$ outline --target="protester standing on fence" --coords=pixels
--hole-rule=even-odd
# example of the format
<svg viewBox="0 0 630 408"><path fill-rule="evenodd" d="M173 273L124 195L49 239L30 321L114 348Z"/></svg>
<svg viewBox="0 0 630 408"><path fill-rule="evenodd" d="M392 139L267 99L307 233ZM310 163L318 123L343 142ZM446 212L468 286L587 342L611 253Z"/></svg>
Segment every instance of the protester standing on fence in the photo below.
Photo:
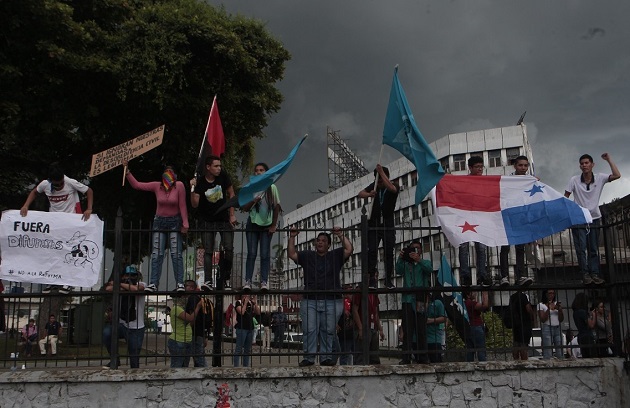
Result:
<svg viewBox="0 0 630 408"><path fill-rule="evenodd" d="M186 280L185 283L186 292L190 292L187 300L185 309L187 313L195 315L195 321L191 324L192 330L191 354L193 359L194 367L207 367L205 355L205 348L208 343L208 334L212 331L213 308L212 302L208 299L199 295L199 290L196 281L192 280ZM188 366L188 362L184 366Z"/></svg>
<svg viewBox="0 0 630 408"><path fill-rule="evenodd" d="M417 363L428 363L427 351L426 293L418 292L402 293L402 320L403 342L403 357L399 364L410 364L412 353ZM396 263L396 274L403 277L403 288L429 288L430 280L433 269L430 261L421 258L422 248L420 241L415 240L408 247L401 251ZM416 346L414 350L414 337Z"/></svg>
<svg viewBox="0 0 630 408"><path fill-rule="evenodd" d="M368 235L368 270L370 274L369 288L378 288L378 252L379 242L383 243L385 275L385 286L389 289L393 289L395 286L393 282L394 271L395 223L394 212L399 192L398 186L391 182L389 178L390 176L389 169L378 164L373 174L377 178L376 187L374 182L358 193L358 198L372 198L372 210L368 224L369 228Z"/></svg>
<svg viewBox="0 0 630 408"><path fill-rule="evenodd" d="M125 338L129 355L130 368L139 368L139 357L143 342L145 330L144 314L145 308L145 283L141 281L142 277L138 272L134 265L123 266L119 289L120 289L118 333L118 338ZM111 357L112 341L117 341L117 339L112 339L112 323L105 326L103 332L103 341ZM114 291L113 282L111 279L105 286L105 290L109 292ZM116 365L112 361L104 368L113 368L120 365L119 360Z"/></svg>
<svg viewBox="0 0 630 408"><path fill-rule="evenodd" d="M234 368L241 366L241 361L243 367L250 367L250 361L252 350L252 346L254 339L255 326L254 325L254 316L260 314L260 306L258 305L256 296L248 295L243 295L235 294L236 302L234 308L236 312L236 344L233 359Z"/></svg>
<svg viewBox="0 0 630 408"><path fill-rule="evenodd" d="M429 293L429 302L427 308L427 340L428 358L431 363L435 363L442 362L442 356L443 350L442 346L445 330L445 324L447 320L445 308L443 302L437 297L438 293Z"/></svg>
<svg viewBox="0 0 630 408"><path fill-rule="evenodd" d="M596 318L595 339L598 346L597 351L597 355L600 357L605 357L609 356L609 349L613 342L612 333L612 326L610 313L607 313L604 301L600 300L594 305L594 309L596 312Z"/></svg>
<svg viewBox="0 0 630 408"><path fill-rule="evenodd" d="M555 356L558 360L563 358L562 345L562 335L561 324L564 319L564 313L561 302L556 301L556 289L543 290L541 301L538 305L537 309L539 318L541 323L541 331L543 351L543 359L552 359L552 346L555 346Z"/></svg>
<svg viewBox="0 0 630 408"><path fill-rule="evenodd" d="M45 356L47 355L46 345L49 344L51 349L51 356L55 357L57 353L57 345L62 334L63 328L60 322L56 321L56 317L54 314L50 314L49 319L44 328L44 334L43 338L39 341L39 345L41 354Z"/></svg>
<svg viewBox="0 0 630 408"><path fill-rule="evenodd" d="M584 284L602 284L606 282L599 276L599 227L601 223L601 213L599 207L599 202L605 183L619 179L621 175L616 165L608 153L602 153L601 158L609 163L612 174L593 173L594 164L592 156L585 154L580 157L579 163L582 174L571 178L565 189L565 198L574 193L574 201L581 206L589 210L593 219L593 223L580 225L572 227L572 232L577 260L583 279Z"/></svg>
<svg viewBox="0 0 630 408"><path fill-rule="evenodd" d="M589 299L587 294L583 292L576 294L571 306L573 311L573 316L574 322L578 331L577 338L582 357L587 358L596 357L598 353L594 350L595 342L593 335L593 330L596 326L597 322L597 312L593 310L594 311L589 312L588 307Z"/></svg>
<svg viewBox="0 0 630 408"><path fill-rule="evenodd" d="M466 339L467 354L466 355L466 361L474 362L476 353L478 361L487 361L486 353L485 330L485 322L484 324L482 313L489 309L489 297L487 291L481 291L482 302L477 302L477 292L467 290L464 294L470 327L470 334Z"/></svg>
<svg viewBox="0 0 630 408"><path fill-rule="evenodd" d="M513 348L512 353L514 360L528 360L528 349L532 336L532 331L535 315L528 295L520 290L511 295L509 301L509 313L511 314L512 326Z"/></svg>
<svg viewBox="0 0 630 408"><path fill-rule="evenodd" d="M26 357L31 357L32 345L38 341L38 330L34 319L30 318L28 324L23 327L21 331L21 336L25 346L25 351Z"/></svg>
<svg viewBox="0 0 630 408"><path fill-rule="evenodd" d="M183 183L177 180L177 176L172 167L168 166L163 171L161 181L149 182L138 182L131 173L127 161L123 161L123 165L127 168L126 178L133 189L155 193L157 203L157 207L152 226L153 231L152 238L151 269L150 279L145 291L150 292L155 292L159 286L165 252L168 245L171 258L174 276L176 283L176 291L184 292L184 269L182 251L182 234L186 234L189 227L185 187Z"/></svg>
<svg viewBox="0 0 630 408"><path fill-rule="evenodd" d="M274 183L265 192L258 196L252 201L243 206L243 211L249 211L249 215L246 227L247 254L245 283L242 289L249 290L252 288L252 279L259 245L260 243L260 269L261 279L260 290L268 290L268 279L270 268L270 263L271 239L276 230L278 222L278 217L281 210L279 193ZM267 164L263 163L257 163L254 167L254 175L259 175L265 173L269 168Z"/></svg>
<svg viewBox="0 0 630 408"><path fill-rule="evenodd" d="M190 358L193 354L194 339L192 326L198 314L202 304L199 301L190 313L185 310L188 296L176 295L173 299L173 305L170 312L170 317L172 328L167 344L170 356L170 367L175 368L188 367Z"/></svg>
<svg viewBox="0 0 630 408"><path fill-rule="evenodd" d="M355 342L356 358L354 365L380 364L380 358L378 354L379 350L379 339L384 340L384 331L380 320L379 311L379 307L380 301L378 295L374 293L368 293L367 319L362 316L362 293L355 293L352 299L352 313L356 330ZM368 325L368 337L369 356L368 363L363 360L363 331L364 323Z"/></svg>
<svg viewBox="0 0 630 408"><path fill-rule="evenodd" d="M297 251L295 247L295 239L299 232L295 227L290 230L287 252L290 259L303 268L304 282L304 291L323 290L341 290L340 275L343 265L353 252L353 246L349 239L344 236L340 228L335 226L331 232L342 242L342 247L329 251L332 241L331 235L323 232L318 233L315 243L315 250ZM343 300L341 294L305 294L300 306L300 315L302 322L304 359L298 364L302 367L314 365L318 344L320 352L320 365L327 366L335 365L335 361L331 353L336 333L336 325L343 311Z"/></svg>
<svg viewBox="0 0 630 408"><path fill-rule="evenodd" d="M527 270L525 264L525 244L515 245L516 264L514 269L515 275L515 283L522 286L527 286L532 284L533 280L527 276ZM509 285L509 268L508 264L510 248L510 245L503 245L500 250L500 258L501 286L505 286ZM510 175L524 176L528 173L530 164L528 158L525 156L518 156L512 161L515 171Z"/></svg>
<svg viewBox="0 0 630 408"><path fill-rule="evenodd" d="M278 306L277 311L271 314L271 328L273 332L274 336L273 343L273 347L277 347L278 349L282 349L283 345L284 338L284 334L286 330L286 325L288 320L287 316L283 311L282 306Z"/></svg>
<svg viewBox="0 0 630 408"><path fill-rule="evenodd" d="M48 179L40 182L30 193L20 211L21 216L27 216L30 205L34 201L38 194L45 194L50 204L49 212L55 212L74 213L83 214L82 220L87 221L92 214L93 204L93 190L84 184L66 176L58 163L53 163L49 170ZM41 293L49 293L53 288L57 288L60 293L69 294L73 287L65 286L46 286ZM83 212L78 193L86 194L87 200L87 208Z"/></svg>
<svg viewBox="0 0 630 408"><path fill-rule="evenodd" d="M492 277L486 273L487 259L487 246L478 242L474 242L476 254L477 268L477 284L483 286L492 286ZM460 277L460 281L463 286L472 286L472 275L470 267L469 250L469 241L459 246ZM484 168L483 158L479 156L471 156L468 161L469 176L482 176Z"/></svg>
<svg viewBox="0 0 630 408"><path fill-rule="evenodd" d="M210 155L206 158L205 167L205 174L190 181L192 189L191 196L191 206L198 209L196 215L200 223L199 227L203 230L202 237L204 248L204 282L201 286L202 290L211 291L214 285L213 272L213 256L215 248L216 233L220 233L222 249L220 253L219 266L220 276L226 290L231 288L230 280L233 258L233 242L234 236L233 227L237 223L233 206L217 212L230 198L234 197L234 189L229 175L223 169L220 157Z"/></svg>

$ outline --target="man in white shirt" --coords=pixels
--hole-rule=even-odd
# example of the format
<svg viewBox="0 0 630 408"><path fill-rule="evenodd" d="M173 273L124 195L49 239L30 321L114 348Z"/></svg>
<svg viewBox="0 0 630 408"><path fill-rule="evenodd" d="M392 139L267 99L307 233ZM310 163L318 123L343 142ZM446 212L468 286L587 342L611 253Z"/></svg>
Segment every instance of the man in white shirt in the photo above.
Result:
<svg viewBox="0 0 630 408"><path fill-rule="evenodd" d="M49 173L49 178L40 182L30 193L20 211L21 216L26 217L31 204L39 194L45 194L49 200L50 206L50 212L59 212L83 214L82 220L87 221L92 213L93 203L93 190L86 185L64 175L63 170L56 164L52 164ZM80 203L79 192L87 196L87 208L83 212ZM68 286L58 287L60 293L69 293L72 288ZM42 291L42 293L49 293L53 287L47 286Z"/></svg>
<svg viewBox="0 0 630 408"><path fill-rule="evenodd" d="M602 284L606 282L599 277L598 235L601 216L599 208L599 202L605 183L619 179L621 175L616 165L612 160L608 153L604 153L600 156L609 163L612 174L593 173L594 164L592 156L585 154L580 157L579 161L582 174L571 177L565 189L565 197L569 197L573 193L575 202L590 211L593 220L592 224L584 224L572 228L574 244L579 267L583 275L583 284Z"/></svg>

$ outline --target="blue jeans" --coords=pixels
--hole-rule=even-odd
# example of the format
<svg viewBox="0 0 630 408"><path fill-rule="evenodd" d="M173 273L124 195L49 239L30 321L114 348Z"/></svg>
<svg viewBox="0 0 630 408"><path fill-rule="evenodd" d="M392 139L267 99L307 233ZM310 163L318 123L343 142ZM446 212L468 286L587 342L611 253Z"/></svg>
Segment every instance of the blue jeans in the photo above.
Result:
<svg viewBox="0 0 630 408"><path fill-rule="evenodd" d="M188 367L188 364L192 350L192 346L190 342L179 342L169 338L167 344L169 350L170 358L170 368L177 368Z"/></svg>
<svg viewBox="0 0 630 408"><path fill-rule="evenodd" d="M165 253L168 243L176 283L183 284L184 280L184 270L182 252L182 239L180 231L182 226L182 221L180 215L172 217L167 217L155 216L153 224L153 238L151 260L151 274L149 283L158 286L162 271L162 266Z"/></svg>
<svg viewBox="0 0 630 408"><path fill-rule="evenodd" d="M260 264L261 282L267 282L270 269L270 254L271 240L272 236L269 232L268 227L263 227L256 224L252 223L250 218L248 218L246 228L247 253L246 264L246 273L245 277L246 281L252 281L253 274L258 250L258 246L260 242Z"/></svg>
<svg viewBox="0 0 630 408"><path fill-rule="evenodd" d="M477 261L477 279L485 279L486 275L487 250L487 246L478 242L474 242ZM459 246L460 279L461 281L464 277L469 278L471 277L471 273L469 261L469 243L464 243Z"/></svg>
<svg viewBox="0 0 630 408"><path fill-rule="evenodd" d="M543 359L551 359L552 355L552 351L551 346L555 344L555 354L558 359L563 359L561 330L560 326L552 326L548 324L542 324L542 328L541 332L542 338L542 346L550 348L543 348Z"/></svg>
<svg viewBox="0 0 630 408"><path fill-rule="evenodd" d="M213 281L213 255L215 248L216 233L220 233L222 250L219 259L219 269L223 280L229 279L231 275L233 256L233 244L234 234L233 229L229 222L225 221L217 222L201 221L201 228L205 231L201 234L204 248L204 282Z"/></svg>
<svg viewBox="0 0 630 408"><path fill-rule="evenodd" d="M304 359L314 363L317 350L318 342L320 349L320 361L331 360L335 361L332 354L333 349L334 339L337 336L336 331L336 325L343 312L343 299L324 299L320 300L308 299L302 299L300 309L300 315L302 322Z"/></svg>
<svg viewBox="0 0 630 408"><path fill-rule="evenodd" d="M252 350L252 342L253 338L254 330L249 330L236 328L236 343L235 352L233 358L233 363L234 367L239 367L241 358L242 356L242 367L250 367L250 357Z"/></svg>
<svg viewBox="0 0 630 408"><path fill-rule="evenodd" d="M599 264L598 243L600 219L596 219L590 224L581 224L572 228L572 232L577 260L580 270L584 274L599 275Z"/></svg>
<svg viewBox="0 0 630 408"><path fill-rule="evenodd" d="M486 353L485 334L483 325L479 326L470 326L470 337L466 339L466 344L468 349L477 349L476 351L468 350L466 356L466 361L470 362L474 362L475 358L475 352L477 353L477 357L479 362L487 361Z"/></svg>
<svg viewBox="0 0 630 408"><path fill-rule="evenodd" d="M207 367L207 363L205 357L204 336L195 336L191 344L191 354L193 359L194 367ZM186 367L188 367L188 358L187 360Z"/></svg>
<svg viewBox="0 0 630 408"><path fill-rule="evenodd" d="M124 338L126 341L129 355L129 359L131 368L139 368L139 356L144 338L145 328L133 329L127 328L121 323L118 324L118 338ZM111 325L106 325L103 329L103 342L105 345L109 354L111 355L112 335L112 329Z"/></svg>

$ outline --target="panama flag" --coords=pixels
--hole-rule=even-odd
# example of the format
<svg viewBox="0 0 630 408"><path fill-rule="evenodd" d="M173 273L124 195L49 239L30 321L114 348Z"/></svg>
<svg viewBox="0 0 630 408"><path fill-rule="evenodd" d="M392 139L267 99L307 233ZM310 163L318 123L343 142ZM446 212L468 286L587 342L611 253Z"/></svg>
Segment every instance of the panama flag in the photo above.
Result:
<svg viewBox="0 0 630 408"><path fill-rule="evenodd" d="M465 176L445 175L438 184L436 190L436 213L444 234L453 246L472 241L491 246L513 245L529 243L562 231L574 225L592 223L590 212L564 197L563 195L531 176Z"/></svg>

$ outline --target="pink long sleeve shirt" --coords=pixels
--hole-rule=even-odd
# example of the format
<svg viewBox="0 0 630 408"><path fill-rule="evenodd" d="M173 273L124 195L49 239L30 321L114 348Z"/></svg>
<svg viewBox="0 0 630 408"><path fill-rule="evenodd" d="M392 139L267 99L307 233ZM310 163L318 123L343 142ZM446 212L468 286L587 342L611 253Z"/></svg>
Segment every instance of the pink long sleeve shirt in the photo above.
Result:
<svg viewBox="0 0 630 408"><path fill-rule="evenodd" d="M138 182L131 173L127 173L126 177L133 189L144 191L149 191L155 194L157 201L157 206L156 215L163 217L174 217L180 214L184 228L189 228L187 208L186 205L186 193L184 184L180 181L177 181L174 187L168 193L162 187L162 183L157 181L155 182Z"/></svg>

